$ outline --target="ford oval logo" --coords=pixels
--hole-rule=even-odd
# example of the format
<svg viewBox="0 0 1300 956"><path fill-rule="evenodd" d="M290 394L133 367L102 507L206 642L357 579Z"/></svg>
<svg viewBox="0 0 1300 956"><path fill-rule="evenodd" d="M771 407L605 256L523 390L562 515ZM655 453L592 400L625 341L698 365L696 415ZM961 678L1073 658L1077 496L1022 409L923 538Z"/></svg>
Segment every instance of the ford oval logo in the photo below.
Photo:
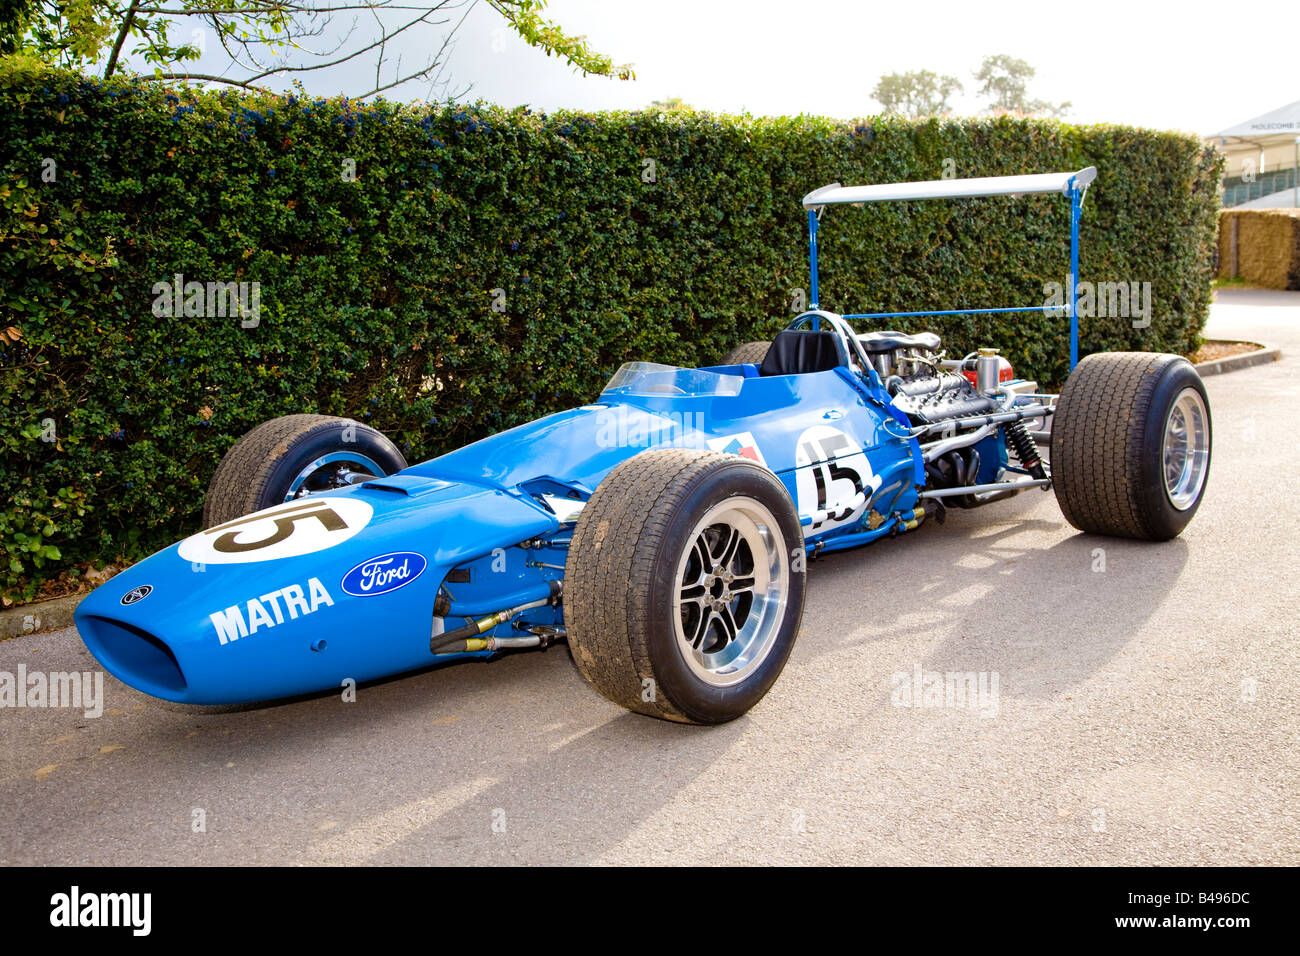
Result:
<svg viewBox="0 0 1300 956"><path fill-rule="evenodd" d="M394 552L369 559L353 568L342 578L341 587L348 594L360 597L373 596L392 592L416 580L427 566L427 561L421 554L414 552Z"/></svg>

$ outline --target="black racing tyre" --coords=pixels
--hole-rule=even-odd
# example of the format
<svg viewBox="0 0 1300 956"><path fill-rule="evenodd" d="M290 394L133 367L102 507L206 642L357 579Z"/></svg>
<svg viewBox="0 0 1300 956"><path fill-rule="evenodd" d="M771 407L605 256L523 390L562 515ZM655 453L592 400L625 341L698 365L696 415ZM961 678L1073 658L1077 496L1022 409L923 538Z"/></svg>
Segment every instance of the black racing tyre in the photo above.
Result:
<svg viewBox="0 0 1300 956"><path fill-rule="evenodd" d="M564 614L569 647L580 674L605 697L638 713L681 722L716 724L741 716L766 694L782 670L798 635L805 594L804 544L798 515L788 493L773 473L746 458L717 452L654 448L622 463L599 485L578 519L570 547L564 582Z"/></svg>
<svg viewBox="0 0 1300 956"><path fill-rule="evenodd" d="M383 476L403 469L408 465L400 451L382 434L369 426L347 419L314 414L295 414L268 420L243 435L222 458L209 485L202 514L205 529L307 493L348 486L348 478L363 474Z"/></svg>
<svg viewBox="0 0 1300 956"><path fill-rule="evenodd" d="M734 348L725 355L719 365L755 364L757 365L762 363L770 347L770 341L756 341L745 343Z"/></svg>
<svg viewBox="0 0 1300 956"><path fill-rule="evenodd" d="M1051 464L1054 490L1061 510L1071 525L1086 532L1156 541L1169 540L1179 534L1198 510L1208 478L1211 452L1212 426L1207 394L1199 374L1187 360L1174 354L1138 353L1098 353L1085 357L1070 375L1057 403L1051 434Z"/></svg>

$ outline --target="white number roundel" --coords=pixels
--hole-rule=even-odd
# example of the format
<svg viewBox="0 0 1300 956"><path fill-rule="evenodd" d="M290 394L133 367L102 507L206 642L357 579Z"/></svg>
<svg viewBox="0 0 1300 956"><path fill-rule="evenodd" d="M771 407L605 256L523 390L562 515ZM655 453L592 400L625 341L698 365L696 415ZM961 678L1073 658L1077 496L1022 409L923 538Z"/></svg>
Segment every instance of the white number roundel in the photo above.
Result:
<svg viewBox="0 0 1300 956"><path fill-rule="evenodd" d="M807 531L817 533L856 522L881 484L881 478L873 473L871 466L861 447L842 431L827 425L816 425L801 433L795 453L797 506L801 517L811 516L813 520Z"/></svg>
<svg viewBox="0 0 1300 956"><path fill-rule="evenodd" d="M184 539L178 546L179 557L198 564L233 564L258 562L293 557L331 548L349 539L366 527L374 513L370 504L353 496L308 496L232 520Z"/></svg>

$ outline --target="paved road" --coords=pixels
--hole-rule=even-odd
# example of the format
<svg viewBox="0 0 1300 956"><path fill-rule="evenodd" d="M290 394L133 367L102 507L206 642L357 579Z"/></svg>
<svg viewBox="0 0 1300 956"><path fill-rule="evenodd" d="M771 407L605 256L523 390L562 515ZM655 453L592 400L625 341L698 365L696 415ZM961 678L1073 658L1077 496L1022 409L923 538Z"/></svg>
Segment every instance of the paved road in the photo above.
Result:
<svg viewBox="0 0 1300 956"><path fill-rule="evenodd" d="M11 863L676 863L1085 864L1300 863L1297 569L1300 565L1296 422L1300 422L1300 293L1230 293L1220 297L1209 333L1260 339L1284 348L1283 362L1207 379L1215 421L1215 457L1204 507L1182 538L1161 546L1088 538L1067 527L1049 494L1035 492L857 552L824 558L813 566L803 632L785 673L765 702L740 721L712 730L672 725L625 713L587 690L562 649L421 673L361 689L356 704L329 697L239 711L215 712L160 704L106 678L103 717L66 710L0 710L0 861ZM893 675L922 671L997 673L997 709L893 706ZM0 671L91 669L95 666L72 630L0 643Z"/></svg>

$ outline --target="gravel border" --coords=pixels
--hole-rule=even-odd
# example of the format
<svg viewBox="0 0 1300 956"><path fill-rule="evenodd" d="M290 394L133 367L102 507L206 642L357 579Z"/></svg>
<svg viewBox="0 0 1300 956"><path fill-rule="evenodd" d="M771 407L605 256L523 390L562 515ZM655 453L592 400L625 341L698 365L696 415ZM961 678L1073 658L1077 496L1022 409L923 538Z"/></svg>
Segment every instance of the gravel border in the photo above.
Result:
<svg viewBox="0 0 1300 956"><path fill-rule="evenodd" d="M1229 372L1277 361L1281 359L1281 352L1280 348L1264 347L1254 351L1197 364L1194 366L1202 377Z"/></svg>

